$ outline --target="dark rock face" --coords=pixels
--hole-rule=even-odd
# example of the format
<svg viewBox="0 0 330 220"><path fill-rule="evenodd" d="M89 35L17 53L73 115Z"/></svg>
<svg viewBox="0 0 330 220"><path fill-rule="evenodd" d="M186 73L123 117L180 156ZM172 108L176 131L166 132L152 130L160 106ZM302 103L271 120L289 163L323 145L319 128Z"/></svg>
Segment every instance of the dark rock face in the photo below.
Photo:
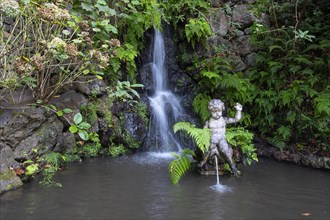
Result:
<svg viewBox="0 0 330 220"><path fill-rule="evenodd" d="M75 83L74 82L77 91L85 95L98 95L98 96L106 93L106 85L104 81L102 80L97 79L95 76L83 76L79 77Z"/></svg>
<svg viewBox="0 0 330 220"><path fill-rule="evenodd" d="M232 21L235 22L239 23L241 27L243 30L253 24L253 22L257 20L255 16L249 10L249 6L245 4L240 4L242 5L236 5L233 10Z"/></svg>
<svg viewBox="0 0 330 220"><path fill-rule="evenodd" d="M269 157L269 158L273 158L278 161L285 161L293 163L300 165L316 168L330 169L330 158L328 157L322 157L314 155L306 151L296 153L292 153L288 151L283 151L283 152L271 146L267 143L264 141L260 139L256 139L255 145L257 150L257 154L260 156Z"/></svg>
<svg viewBox="0 0 330 220"><path fill-rule="evenodd" d="M50 103L51 104L55 105L58 110L61 110L67 108L71 109L74 112L67 114L65 114L65 118L60 116L60 120L64 123L64 126L70 126L69 122L73 124L73 118L76 113L80 112L80 107L84 105L87 105L87 100L84 95L73 90L71 90L64 93L57 97L53 98Z"/></svg>
<svg viewBox="0 0 330 220"><path fill-rule="evenodd" d="M129 135L137 141L139 142L139 145L144 141L147 135L147 125L145 125L145 123L137 113L129 112L125 113L124 112L125 122L125 128L127 132L128 130Z"/></svg>
<svg viewBox="0 0 330 220"><path fill-rule="evenodd" d="M235 39L234 44L235 51L239 53L240 55L244 56L248 55L248 54L253 52L253 49L250 42L250 36L248 35L244 35Z"/></svg>
<svg viewBox="0 0 330 220"><path fill-rule="evenodd" d="M31 159L31 154L41 155L53 149L54 147L63 145L63 140L62 136L63 124L59 121L55 115L41 108L27 108L29 109L17 110L14 111L6 110L0 115L0 140L1 152L5 155L6 159L1 162L10 166L17 166L17 160L24 160Z"/></svg>
<svg viewBox="0 0 330 220"><path fill-rule="evenodd" d="M228 32L230 26L229 23L231 18L225 14L223 10L219 9L218 9L211 11L209 18L212 29L216 35L225 36Z"/></svg>

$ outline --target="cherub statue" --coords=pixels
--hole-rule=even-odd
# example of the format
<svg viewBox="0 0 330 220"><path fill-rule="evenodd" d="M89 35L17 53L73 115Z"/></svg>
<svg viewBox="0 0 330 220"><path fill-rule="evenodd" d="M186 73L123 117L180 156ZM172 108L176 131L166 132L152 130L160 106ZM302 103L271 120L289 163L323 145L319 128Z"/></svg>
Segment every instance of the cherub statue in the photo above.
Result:
<svg viewBox="0 0 330 220"><path fill-rule="evenodd" d="M211 118L205 123L204 128L209 128L211 133L211 138L209 150L205 155L203 159L198 166L203 167L209 158L214 156L218 156L219 160L221 155L229 165L234 173L234 175L239 175L240 173L232 159L233 154L233 150L229 145L226 139L226 124L238 122L241 118L242 105L238 103L235 105L236 113L235 118L223 117L222 114L225 108L224 104L221 100L217 99L213 99L208 103L208 108L211 114Z"/></svg>

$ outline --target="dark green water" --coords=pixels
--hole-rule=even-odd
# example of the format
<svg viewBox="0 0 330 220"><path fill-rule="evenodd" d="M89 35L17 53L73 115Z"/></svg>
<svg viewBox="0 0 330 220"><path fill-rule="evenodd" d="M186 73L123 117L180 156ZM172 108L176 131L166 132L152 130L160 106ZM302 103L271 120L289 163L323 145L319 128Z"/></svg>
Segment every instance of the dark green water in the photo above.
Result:
<svg viewBox="0 0 330 220"><path fill-rule="evenodd" d="M5 193L0 198L1 210L1 220L12 219L140 219L195 219L202 220L225 219L271 220L292 219L307 219L330 220L330 171L318 170L263 159L258 163L249 167L241 166L242 176L237 178L228 176L220 178L220 183L230 188L224 192L217 192L211 188L216 182L216 176L209 177L201 176L192 172L185 175L179 185L172 185L169 180L167 172L169 158L154 157L145 154L116 158L91 159L67 166L65 170L56 175L55 180L62 183L63 188L51 188L42 186L36 181L27 184L21 189ZM301 213L308 213L309 216L305 216Z"/></svg>

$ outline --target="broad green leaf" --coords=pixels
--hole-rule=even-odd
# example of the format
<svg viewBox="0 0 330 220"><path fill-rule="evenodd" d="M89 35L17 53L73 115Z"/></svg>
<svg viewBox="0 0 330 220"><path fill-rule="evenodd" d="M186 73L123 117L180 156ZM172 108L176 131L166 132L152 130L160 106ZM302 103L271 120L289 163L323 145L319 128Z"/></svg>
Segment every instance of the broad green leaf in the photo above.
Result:
<svg viewBox="0 0 330 220"><path fill-rule="evenodd" d="M86 130L90 128L91 126L92 125L86 122L83 122L81 123L77 126L79 129L83 129Z"/></svg>
<svg viewBox="0 0 330 220"><path fill-rule="evenodd" d="M61 110L56 112L58 114L56 115L60 117L61 116L63 116L63 111Z"/></svg>
<svg viewBox="0 0 330 220"><path fill-rule="evenodd" d="M84 10L89 11L93 11L94 10L94 6L91 4L89 4L85 2L84 1L81 5Z"/></svg>
<svg viewBox="0 0 330 220"><path fill-rule="evenodd" d="M74 119L73 119L75 124L77 125L82 122L83 118L82 120L82 116L81 113L77 113L74 117Z"/></svg>
<svg viewBox="0 0 330 220"><path fill-rule="evenodd" d="M80 138L86 141L87 139L88 141L89 137L88 133L84 130L80 130L78 134L79 134Z"/></svg>
<svg viewBox="0 0 330 220"><path fill-rule="evenodd" d="M69 131L72 133L76 133L78 130L78 129L76 125L72 125L69 127Z"/></svg>
<svg viewBox="0 0 330 220"><path fill-rule="evenodd" d="M63 112L66 113L72 113L74 111L70 110L72 109L67 108L63 109Z"/></svg>

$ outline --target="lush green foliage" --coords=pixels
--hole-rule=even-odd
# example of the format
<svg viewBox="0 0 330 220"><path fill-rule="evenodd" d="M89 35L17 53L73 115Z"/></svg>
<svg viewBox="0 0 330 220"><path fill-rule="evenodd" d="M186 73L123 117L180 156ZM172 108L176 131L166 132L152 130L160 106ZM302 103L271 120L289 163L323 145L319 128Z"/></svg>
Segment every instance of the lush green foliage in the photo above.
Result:
<svg viewBox="0 0 330 220"><path fill-rule="evenodd" d="M244 74L240 72L235 72L231 63L219 52L220 55L213 56L203 59L196 59L193 67L189 67L200 71L200 73L194 75L199 87L202 92L196 95L193 102L193 106L196 113L198 113L204 123L209 117L209 113L207 107L207 103L213 98L218 98L233 106L237 102L241 103L244 105L253 102L255 94L254 93L256 88ZM245 113L244 116L243 121L246 125L250 125L250 117L249 113ZM234 113L230 109L227 113L230 115Z"/></svg>
<svg viewBox="0 0 330 220"><path fill-rule="evenodd" d="M109 146L109 155L113 157L115 157L126 154L128 150L121 144L122 145L115 145L113 144Z"/></svg>
<svg viewBox="0 0 330 220"><path fill-rule="evenodd" d="M189 42L191 42L193 48L194 48L196 43L200 42L204 42L204 44L206 44L208 37L212 35L213 33L211 30L210 25L205 19L204 17L198 19L194 18L190 18L189 21L189 23L185 25L185 34L188 41Z"/></svg>
<svg viewBox="0 0 330 220"><path fill-rule="evenodd" d="M191 138L193 138L198 148L203 152L205 152L208 148L210 145L210 130L206 128L200 129L201 128L196 128L195 125L192 124L188 122L177 122L173 127L174 133L175 133L179 131L183 131L187 133Z"/></svg>
<svg viewBox="0 0 330 220"><path fill-rule="evenodd" d="M134 97L130 94L132 94L138 98L140 98L140 96L136 90L133 88L142 88L145 86L141 84L132 84L128 81L118 81L115 91L109 91L109 97L114 97L118 98L122 101L124 102L133 101Z"/></svg>
<svg viewBox="0 0 330 220"><path fill-rule="evenodd" d="M175 28L179 31L181 36L186 36L187 41L191 43L193 48L195 47L196 43L202 43L207 46L207 38L213 34L208 20L205 15L210 6L208 1L204 0L165 0L160 3L160 7L164 10L164 20L168 22L173 24ZM184 30L180 29L183 25Z"/></svg>
<svg viewBox="0 0 330 220"><path fill-rule="evenodd" d="M202 105L212 98L219 98L225 102L227 106L231 106L236 102L242 103L245 108L242 123L252 128L274 145L282 150L287 147L297 147L301 149L307 146L318 149L329 150L330 123L329 80L328 74L329 70L329 49L330 45L329 36L329 15L326 10L329 4L325 1L320 1L318 5L312 1L296 1L296 3L279 1L257 0L252 10L258 18L262 12L268 12L271 16L271 24L273 28L269 29L256 22L250 30L252 43L258 50L256 54L256 65L243 73L236 70L235 61L232 55L222 46L211 48L207 57L197 57L187 53L182 56L182 61L188 63L193 60L192 65L186 69L198 83L200 93L196 95L193 105L195 111L200 115L202 122L208 118L207 108ZM225 114L231 115L235 112L228 109Z"/></svg>
<svg viewBox="0 0 330 220"><path fill-rule="evenodd" d="M194 152L191 150L187 148L182 151L181 151L180 155L175 153L172 153L172 154L176 159L172 160L168 168L168 170L170 177L171 181L173 184L177 184L180 180L183 175L191 168L191 162L190 157L194 155Z"/></svg>
<svg viewBox="0 0 330 220"><path fill-rule="evenodd" d="M251 71L250 81L257 87L254 103L249 113L253 116L253 125L261 131L278 148L283 149L289 145L311 146L326 149L329 142L330 104L329 70L330 28L329 22L330 17L325 8L328 3L322 1L317 5L311 1L297 1L296 5L285 2L279 2L267 4L272 10L274 24L278 29L270 31L266 29L260 24L255 24L253 30L253 40L260 50L257 55L257 64Z"/></svg>
<svg viewBox="0 0 330 220"><path fill-rule="evenodd" d="M236 127L238 128L228 128L226 132L226 138L229 144L234 148L236 148L240 150L245 158L245 162L246 161L248 165L250 165L252 161L258 161L256 150L253 143L253 133L252 133L241 127Z"/></svg>

